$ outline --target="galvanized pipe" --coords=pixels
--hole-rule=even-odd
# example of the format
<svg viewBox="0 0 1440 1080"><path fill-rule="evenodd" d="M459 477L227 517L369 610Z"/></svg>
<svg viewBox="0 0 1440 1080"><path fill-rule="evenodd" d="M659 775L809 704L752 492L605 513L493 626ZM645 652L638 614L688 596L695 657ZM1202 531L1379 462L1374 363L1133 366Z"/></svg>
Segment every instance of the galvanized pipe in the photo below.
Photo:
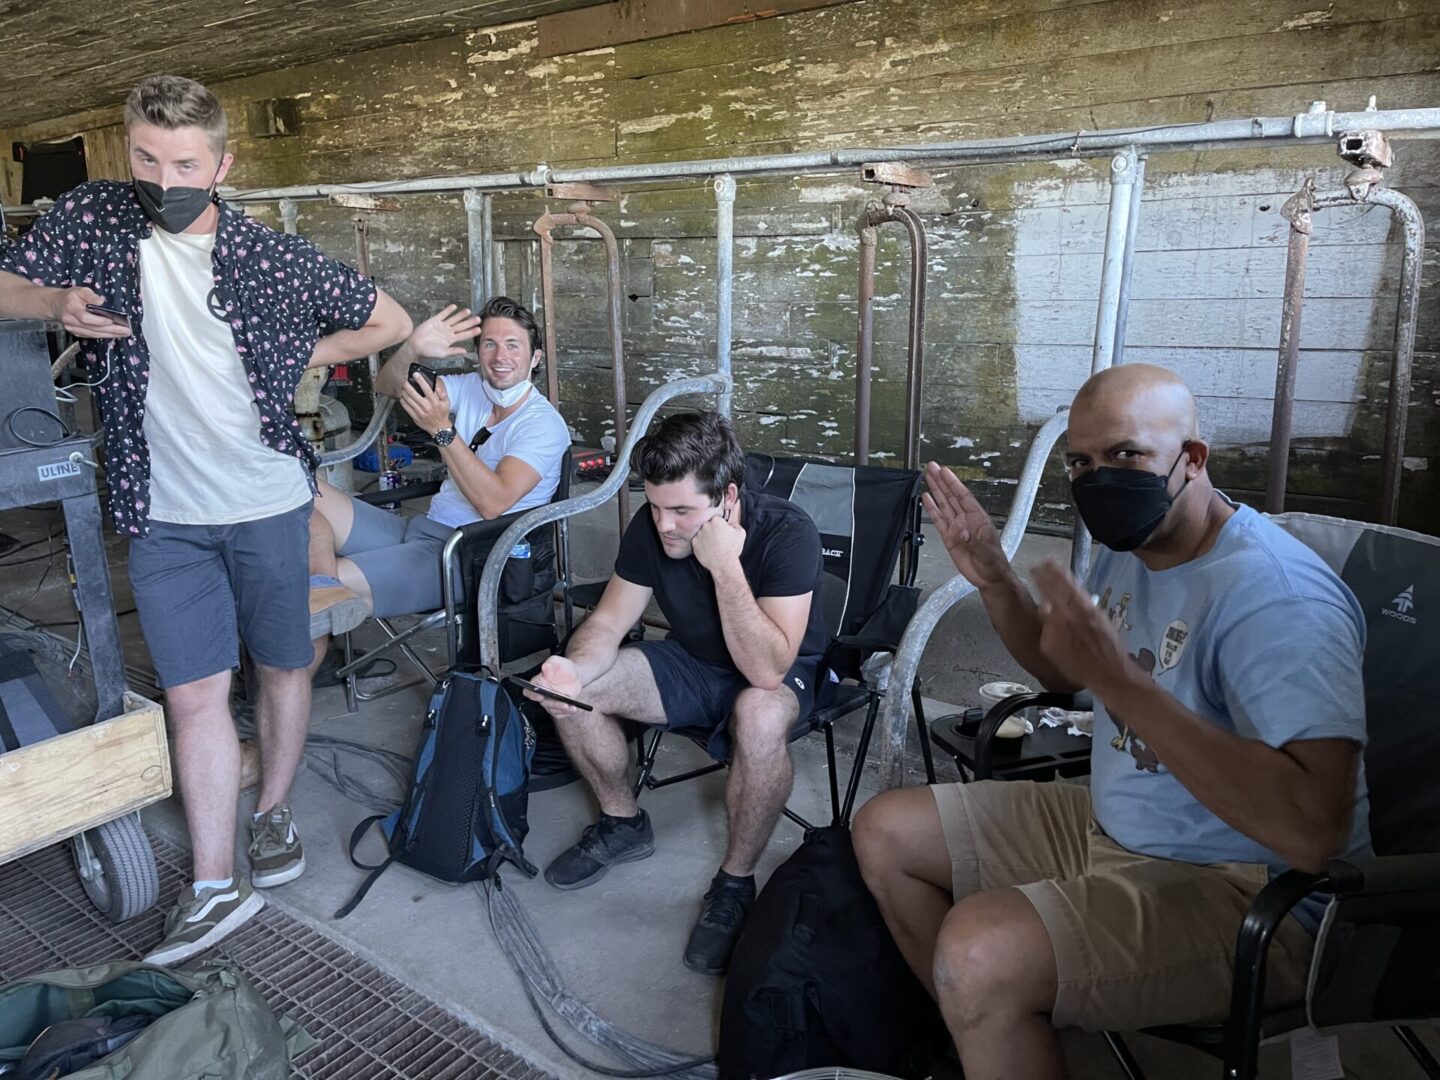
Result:
<svg viewBox="0 0 1440 1080"><path fill-rule="evenodd" d="M954 165L1099 156L1132 147L1146 147L1174 151L1225 147L1263 141L1283 145L1327 143L1342 130L1429 131L1440 129L1440 108L1335 113L1318 101L1309 112L1283 117L1243 118L1144 129L1116 129L1087 133L1066 132L1015 138L932 143L811 152L555 170L543 164L528 172L481 174L348 184L319 184L244 190L224 189L221 195L232 202L273 201L280 198L313 199L340 193L402 194L480 190L520 190L564 182L657 181L728 173L734 175L844 171L875 160L900 159Z"/></svg>
<svg viewBox="0 0 1440 1080"><path fill-rule="evenodd" d="M622 271L618 242L613 232L606 223L590 214L583 204L575 204L569 213L545 213L531 226L541 239L541 272L545 303L546 345L548 356L548 374L554 386L558 383L558 353L554 333L553 229L564 226L588 228L597 233L605 245L607 256L608 321L612 364L612 386L616 446L620 445L626 440L628 397L623 342ZM618 501L621 534L630 521L629 486L621 488Z"/></svg>
<svg viewBox="0 0 1440 1080"><path fill-rule="evenodd" d="M558 355L555 342L555 326L553 276L553 237L550 230L552 219L550 214L542 214L531 227L539 237L539 262L542 297L542 315L546 361L547 396L553 406L559 409Z"/></svg>
<svg viewBox="0 0 1440 1080"><path fill-rule="evenodd" d="M1112 364L1122 364L1128 320L1128 306L1130 298L1134 264L1135 249L1138 232L1147 157L1140 155L1137 160L1129 207L1129 214L1122 260L1121 278L1112 357Z"/></svg>
<svg viewBox="0 0 1440 1080"><path fill-rule="evenodd" d="M296 234L298 230L298 205L294 199L285 198L280 200L278 209L281 217L283 231L288 234Z"/></svg>
<svg viewBox="0 0 1440 1080"><path fill-rule="evenodd" d="M1304 294L1315 193L1313 178L1307 178L1300 191L1284 204L1280 214L1290 223L1288 242L1275 392L1274 396L1265 501L1265 512L1275 514L1284 510L1293 415L1293 404L1298 364Z"/></svg>
<svg viewBox="0 0 1440 1080"><path fill-rule="evenodd" d="M870 404L870 380L873 367L873 309L875 254L878 226L896 220L905 226L910 245L911 273L903 451L904 468L919 468L920 415L924 368L924 326L926 310L926 279L928 267L928 245L923 223L915 213L903 205L883 205L870 203L857 222L861 248L859 297L860 305L857 355L857 464L868 464L868 435ZM863 410L864 457L859 452L862 432L860 414Z"/></svg>
<svg viewBox="0 0 1440 1080"><path fill-rule="evenodd" d="M715 195L717 215L716 234L717 253L716 270L716 372L731 381L732 369L731 347L732 343L733 272L734 236L734 205L736 194L736 183L731 175L722 174L715 177L712 184ZM728 389L719 396L718 413L728 418L732 412L732 391Z"/></svg>
<svg viewBox="0 0 1440 1080"><path fill-rule="evenodd" d="M900 786L904 780L904 750L910 723L910 689L915 683L923 653L938 622L946 612L976 589L961 575L957 574L932 593L921 605L909 623L893 660L889 684L891 691L884 696L881 730L879 783L882 790ZM1048 419L1036 434L1026 458L1000 539L1007 558L1013 559L1023 539L1045 466L1057 441L1068 425L1068 407Z"/></svg>
<svg viewBox="0 0 1440 1080"><path fill-rule="evenodd" d="M1092 359L1092 374L1112 366L1119 323L1126 247L1138 166L1137 154L1134 147L1127 147L1123 152L1115 155L1110 162L1110 195Z"/></svg>
<svg viewBox="0 0 1440 1080"><path fill-rule="evenodd" d="M855 460L857 465L869 464L869 434L871 414L871 392L873 349L873 307L877 230L866 223L863 213L857 225L859 237L859 284L857 296L859 321L856 360L855 426Z"/></svg>
<svg viewBox="0 0 1440 1080"><path fill-rule="evenodd" d="M482 255L481 260L483 295L482 304L497 295L495 265L495 250L493 236L493 193L484 193L481 197L481 237Z"/></svg>
<svg viewBox="0 0 1440 1080"><path fill-rule="evenodd" d="M661 386L649 395L639 408L627 440L618 446L614 466L609 476L598 488L581 496L535 508L514 521L495 543L486 562L478 589L479 642L482 664L494 673L500 669L498 630L498 592L504 566L516 544L531 531L545 524L573 517L602 505L628 483L629 462L634 443L646 433L658 409L668 401L680 396L706 394L720 395L731 391L729 378L719 373L672 381ZM446 574L441 576L447 611L453 613L447 624L453 654L457 654L454 584Z"/></svg>
<svg viewBox="0 0 1440 1080"><path fill-rule="evenodd" d="M478 190L471 189L464 192L463 202L466 213L470 290L469 307L472 312L480 312L489 296L488 269L489 260L486 251L484 220L485 200L489 197Z"/></svg>

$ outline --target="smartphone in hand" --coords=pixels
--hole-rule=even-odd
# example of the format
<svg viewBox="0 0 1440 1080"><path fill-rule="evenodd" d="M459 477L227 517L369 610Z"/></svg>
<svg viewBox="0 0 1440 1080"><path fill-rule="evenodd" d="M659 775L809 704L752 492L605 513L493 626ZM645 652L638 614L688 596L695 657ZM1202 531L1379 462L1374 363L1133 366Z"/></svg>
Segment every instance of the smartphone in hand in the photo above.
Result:
<svg viewBox="0 0 1440 1080"><path fill-rule="evenodd" d="M123 326L127 331L131 331L131 324L128 314L124 311L99 304L86 304L86 310L91 313L99 315L118 325Z"/></svg>
<svg viewBox="0 0 1440 1080"><path fill-rule="evenodd" d="M517 676L507 675L502 677L501 682L508 685L524 690L528 690L547 698L561 702L587 712L593 711L593 707L590 705L536 684Z"/></svg>
<svg viewBox="0 0 1440 1080"><path fill-rule="evenodd" d="M416 362L411 362L406 379L413 385L417 372L428 382L431 390L433 392L440 376L435 370L423 364Z"/></svg>

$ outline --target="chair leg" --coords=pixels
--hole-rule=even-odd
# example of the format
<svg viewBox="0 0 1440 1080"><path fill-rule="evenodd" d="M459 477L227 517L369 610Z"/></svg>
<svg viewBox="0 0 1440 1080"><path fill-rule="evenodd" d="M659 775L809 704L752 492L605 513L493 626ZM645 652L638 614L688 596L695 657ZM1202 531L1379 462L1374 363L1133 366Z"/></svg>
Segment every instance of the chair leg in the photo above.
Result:
<svg viewBox="0 0 1440 1080"><path fill-rule="evenodd" d="M865 721L857 748L855 761L847 785L846 793L841 809L839 824L849 826L861 774L865 764L874 726L877 718L880 701L879 696L873 696L868 706Z"/></svg>
<svg viewBox="0 0 1440 1080"><path fill-rule="evenodd" d="M829 785L832 814L832 824L839 824L841 807L838 789L838 783L833 724L825 724L824 731L826 745Z"/></svg>
<svg viewBox="0 0 1440 1080"><path fill-rule="evenodd" d="M933 755L925 719L922 698L918 687L913 687L911 691L913 710L925 771L927 784L935 785L937 781L934 766Z"/></svg>
<svg viewBox="0 0 1440 1080"><path fill-rule="evenodd" d="M1145 1074L1121 1036L1117 1033L1106 1031L1103 1036L1116 1061L1128 1080L1146 1080Z"/></svg>
<svg viewBox="0 0 1440 1080"><path fill-rule="evenodd" d="M1410 1027L1397 1025L1392 1028L1395 1034L1424 1072L1428 1080L1440 1080L1440 1063Z"/></svg>
<svg viewBox="0 0 1440 1080"><path fill-rule="evenodd" d="M352 635L348 630L342 636L344 663L341 667L350 669L343 677L347 712L352 715L358 713L358 677L356 671L351 667L354 659Z"/></svg>
<svg viewBox="0 0 1440 1080"><path fill-rule="evenodd" d="M638 799L653 773L654 765L657 752L664 733L658 730L653 732L647 745L642 739L639 745L641 750L638 762L637 776L633 789L633 796Z"/></svg>

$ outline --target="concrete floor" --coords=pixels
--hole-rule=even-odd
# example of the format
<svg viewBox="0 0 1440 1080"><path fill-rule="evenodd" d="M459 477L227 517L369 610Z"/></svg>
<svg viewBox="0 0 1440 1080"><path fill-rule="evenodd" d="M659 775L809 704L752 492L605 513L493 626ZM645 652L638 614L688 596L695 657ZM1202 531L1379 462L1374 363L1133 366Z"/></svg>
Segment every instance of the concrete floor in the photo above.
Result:
<svg viewBox="0 0 1440 1080"><path fill-rule="evenodd" d="M721 983L689 973L679 960L700 899L723 851L722 773L646 795L643 802L656 824L657 854L647 861L619 867L591 889L565 894L507 868L503 878L534 920L572 990L617 1024L676 1049L704 1053L714 1044ZM298 776L292 800L310 866L302 879L267 894L273 903L343 943L532 1060L562 1076L586 1076L545 1037L490 934L482 897L472 887L444 885L399 866L389 870L354 914L338 923L331 917L363 879L344 849L354 825L369 813L325 784L313 764ZM942 622L923 671L933 714L948 710L933 698L965 705L978 703L974 689L987 680L1021 676L990 632L977 602L971 599ZM426 694L416 687L365 705L356 716L347 713L338 687L315 694L312 730L410 754L416 738ZM579 784L531 796L527 854L540 867L571 843L595 812L587 792ZM46 560L0 568L0 605L44 622L74 619L59 558L37 591ZM1387 1080L1419 1074L1388 1033L1374 1030L1341 1037L1345 1076ZM1196 1053L1136 1035L1131 1046L1152 1076L1184 1080L1218 1075L1218 1064ZM576 578L599 578L608 569L617 531L611 509L575 523ZM814 820L827 806L823 744L817 735L794 745L797 783L791 807ZM1121 1076L1099 1037L1069 1032L1064 1041L1074 1076L1083 1080ZM184 843L183 810L174 799L146 810L148 826ZM25 539L44 535L47 511L0 513L0 529ZM782 820L759 871L761 881L800 841L799 829ZM932 534L921 562L921 583L931 588L951 573L942 547ZM1031 535L1020 550L1021 567L1047 557L1066 558L1068 541ZM140 683L149 664L134 615L121 618L128 659ZM686 741L671 739L661 751L665 771L701 763L702 755ZM117 611L133 606L123 572L123 543L111 535ZM1263 1049L1263 1076L1287 1075L1289 1050L1283 1043ZM373 833L361 857L378 858L381 846ZM919 757L913 747L908 759L912 781L919 782ZM428 655L439 667L442 644L427 642ZM853 759L842 736L842 768ZM19 556L44 553L43 544Z"/></svg>

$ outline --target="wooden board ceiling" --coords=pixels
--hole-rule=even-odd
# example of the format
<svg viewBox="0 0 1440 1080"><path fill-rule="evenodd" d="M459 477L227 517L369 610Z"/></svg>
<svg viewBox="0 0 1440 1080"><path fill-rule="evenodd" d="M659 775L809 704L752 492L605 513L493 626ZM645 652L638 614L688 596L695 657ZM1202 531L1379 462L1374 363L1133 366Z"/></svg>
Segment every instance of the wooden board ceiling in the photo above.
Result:
<svg viewBox="0 0 1440 1080"><path fill-rule="evenodd" d="M0 0L0 127L14 126L121 103L137 79L159 71L181 74L207 82L217 82L360 52L594 5L603 0L116 0L102 5L89 0Z"/></svg>

